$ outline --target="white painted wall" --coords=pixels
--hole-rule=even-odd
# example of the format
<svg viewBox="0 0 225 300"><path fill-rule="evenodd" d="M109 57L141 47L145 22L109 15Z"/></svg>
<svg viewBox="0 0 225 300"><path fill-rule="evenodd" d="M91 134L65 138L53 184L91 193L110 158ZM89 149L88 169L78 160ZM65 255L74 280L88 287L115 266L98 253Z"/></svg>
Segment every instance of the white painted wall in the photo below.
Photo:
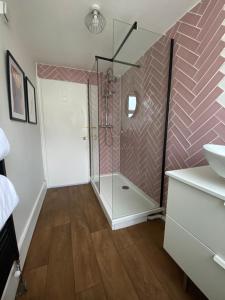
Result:
<svg viewBox="0 0 225 300"><path fill-rule="evenodd" d="M36 72L35 65L30 54L22 43L17 34L17 26L12 22L6 25L1 17L0 19L0 125L6 133L11 145L11 152L6 161L6 167L8 176L14 184L20 198L20 202L14 213L14 219L17 238L23 264L36 221L41 205L41 201L37 202L39 197L43 200L45 192L42 157L41 150L40 130L39 125L35 126L27 123L12 121L9 118L8 98L6 76L6 66L5 53L8 48L12 53L32 82L35 84L36 78ZM17 283L14 281L8 291L3 299L13 299ZM10 17L13 18L13 12L11 12Z"/></svg>

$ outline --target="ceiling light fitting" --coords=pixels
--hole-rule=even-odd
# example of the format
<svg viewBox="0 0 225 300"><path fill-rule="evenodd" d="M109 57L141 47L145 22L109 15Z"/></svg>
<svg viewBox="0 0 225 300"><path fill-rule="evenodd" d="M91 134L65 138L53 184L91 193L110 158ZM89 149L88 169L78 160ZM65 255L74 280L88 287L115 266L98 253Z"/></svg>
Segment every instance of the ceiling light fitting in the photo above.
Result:
<svg viewBox="0 0 225 300"><path fill-rule="evenodd" d="M102 32L106 24L106 21L104 17L100 12L100 6L96 4L92 5L92 6L90 11L85 18L85 24L87 28L89 31L90 32L94 34L98 34Z"/></svg>
<svg viewBox="0 0 225 300"><path fill-rule="evenodd" d="M8 23L7 12L7 5L6 1L0 1L0 16L4 16L5 21Z"/></svg>

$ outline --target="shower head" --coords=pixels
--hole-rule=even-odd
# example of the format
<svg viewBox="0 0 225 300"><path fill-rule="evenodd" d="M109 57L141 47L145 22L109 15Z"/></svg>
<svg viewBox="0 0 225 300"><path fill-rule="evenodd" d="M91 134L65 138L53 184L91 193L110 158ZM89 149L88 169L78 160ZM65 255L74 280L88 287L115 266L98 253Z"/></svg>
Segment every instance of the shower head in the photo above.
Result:
<svg viewBox="0 0 225 300"><path fill-rule="evenodd" d="M108 68L106 74L107 79L108 83L115 82L117 81L117 77L113 75L113 69L112 68Z"/></svg>

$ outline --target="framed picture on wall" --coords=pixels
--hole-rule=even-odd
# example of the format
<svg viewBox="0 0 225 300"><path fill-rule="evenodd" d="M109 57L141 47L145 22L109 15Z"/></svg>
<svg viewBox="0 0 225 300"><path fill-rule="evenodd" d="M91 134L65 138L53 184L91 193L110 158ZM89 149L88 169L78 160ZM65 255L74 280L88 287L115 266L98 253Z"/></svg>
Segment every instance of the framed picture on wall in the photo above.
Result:
<svg viewBox="0 0 225 300"><path fill-rule="evenodd" d="M37 124L37 119L36 102L36 97L35 88L31 81L30 81L27 76L25 79L26 96L27 104L28 118L28 122L33 124Z"/></svg>
<svg viewBox="0 0 225 300"><path fill-rule="evenodd" d="M15 59L9 51L7 51L7 79L8 87L9 103L9 107L10 119L25 122L27 121L26 103L25 94L25 77L24 73L22 69L16 61Z"/></svg>

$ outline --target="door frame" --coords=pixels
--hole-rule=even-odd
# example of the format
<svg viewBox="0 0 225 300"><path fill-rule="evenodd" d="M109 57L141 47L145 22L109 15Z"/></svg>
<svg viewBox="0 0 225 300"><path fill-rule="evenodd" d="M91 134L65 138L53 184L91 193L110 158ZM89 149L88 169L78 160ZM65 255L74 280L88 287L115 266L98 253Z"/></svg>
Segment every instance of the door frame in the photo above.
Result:
<svg viewBox="0 0 225 300"><path fill-rule="evenodd" d="M87 85L87 90L88 106L88 130L89 146L89 163L90 173L89 171L90 179L91 179L92 162L91 159L92 148L91 143L91 119L90 102L90 81L88 78Z"/></svg>

